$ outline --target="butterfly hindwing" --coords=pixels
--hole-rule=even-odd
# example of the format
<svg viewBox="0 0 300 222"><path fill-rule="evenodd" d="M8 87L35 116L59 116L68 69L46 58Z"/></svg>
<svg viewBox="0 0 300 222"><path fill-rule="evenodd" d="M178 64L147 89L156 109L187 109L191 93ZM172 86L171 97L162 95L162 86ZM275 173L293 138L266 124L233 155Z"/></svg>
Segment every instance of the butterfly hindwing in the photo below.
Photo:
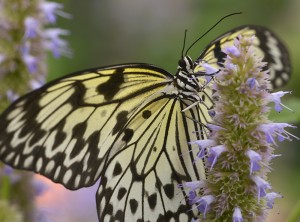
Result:
<svg viewBox="0 0 300 222"><path fill-rule="evenodd" d="M256 55L261 56L266 63L267 61L269 71L271 84L274 89L284 86L288 82L290 78L291 72L291 67L289 55L287 49L281 40L271 31L264 27L259 26L255 25L245 25L233 29L227 32L216 39L209 44L196 61L198 64L197 71L203 71L203 66L202 68L201 63L207 63L217 68L219 68L222 64L226 55L222 50L223 50L225 46L232 45L235 38L239 36L246 36L251 37L255 35L254 47Z"/></svg>
<svg viewBox="0 0 300 222"><path fill-rule="evenodd" d="M179 100L166 98L160 95L145 105L142 109L138 110L134 117L127 124L126 128L133 128L131 127L139 123L138 133L133 136L130 142L123 147L111 160L104 171L98 193L97 198L97 202L100 207L100 221L172 221L187 221L191 220L192 211L190 211L188 205L185 201L185 191L181 191L177 186L183 182L190 181L191 178L204 178L203 164L201 160L195 162L195 149L191 152L187 142L197 139L197 134L191 134L189 130L198 131L202 129L199 124L185 117L187 115L199 120L199 113L197 108L189 110L183 115L181 110L188 105ZM143 122L138 121L141 117L144 113L148 113L147 118ZM122 164L118 161L125 160Z"/></svg>

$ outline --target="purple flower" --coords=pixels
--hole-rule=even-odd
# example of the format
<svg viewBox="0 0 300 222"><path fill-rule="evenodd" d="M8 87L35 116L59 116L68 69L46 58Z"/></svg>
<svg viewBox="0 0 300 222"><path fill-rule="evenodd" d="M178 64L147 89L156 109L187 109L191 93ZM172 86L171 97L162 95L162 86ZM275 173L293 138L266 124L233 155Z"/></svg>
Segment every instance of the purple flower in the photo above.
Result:
<svg viewBox="0 0 300 222"><path fill-rule="evenodd" d="M233 215L233 220L231 221L236 222L242 222L243 220L242 214L241 213L241 209L239 207L235 207Z"/></svg>
<svg viewBox="0 0 300 222"><path fill-rule="evenodd" d="M212 195L205 195L207 196L203 196L199 198L196 202L198 211L202 213L203 213L203 218L205 219L207 211L210 209L210 205L215 199L216 198Z"/></svg>
<svg viewBox="0 0 300 222"><path fill-rule="evenodd" d="M32 89L37 89L44 85L45 84L45 80L40 81L39 79L39 81L34 79L30 81L31 90Z"/></svg>
<svg viewBox="0 0 300 222"><path fill-rule="evenodd" d="M247 153L248 158L249 156L250 162L250 175L251 175L253 171L257 171L260 170L261 167L260 167L259 163L262 159L261 155L256 152L252 150L248 150Z"/></svg>
<svg viewBox="0 0 300 222"><path fill-rule="evenodd" d="M205 74L206 83L208 83L212 80L212 76L220 71L219 70L219 69L212 66L207 63L203 63L203 65L202 65L205 69L206 71L205 72L206 76Z"/></svg>
<svg viewBox="0 0 300 222"><path fill-rule="evenodd" d="M239 50L236 46L233 45L225 47L223 51L225 51L223 52L229 55L233 55L235 57L239 57L241 54Z"/></svg>
<svg viewBox="0 0 300 222"><path fill-rule="evenodd" d="M63 29L57 28L53 28L45 30L44 34L45 40L45 47L53 53L54 57L58 58L62 54L66 55L67 56L71 54L68 48L68 42L61 38L61 35L68 35L69 33L69 31Z"/></svg>
<svg viewBox="0 0 300 222"><path fill-rule="evenodd" d="M271 189L271 185L266 181L265 180L258 176L253 176L252 178L255 183L257 187L258 196L258 200L260 200L260 198L266 196L267 192L266 194L266 189Z"/></svg>
<svg viewBox="0 0 300 222"><path fill-rule="evenodd" d="M194 190L202 188L206 185L206 182L202 180L198 180L200 181L196 181L186 182L183 184L178 185L178 187L185 187L189 188L189 189L194 191Z"/></svg>
<svg viewBox="0 0 300 222"><path fill-rule="evenodd" d="M208 115L209 113L210 117L215 117L216 113L216 111L211 109L212 110L208 110Z"/></svg>
<svg viewBox="0 0 300 222"><path fill-rule="evenodd" d="M36 19L32 17L27 17L24 22L25 28L25 38L35 38L37 36L40 29L40 22Z"/></svg>
<svg viewBox="0 0 300 222"><path fill-rule="evenodd" d="M20 181L21 177L20 175L16 174L14 170L10 166L6 165L4 165L4 169L3 170L4 174L8 176L11 183L14 184Z"/></svg>
<svg viewBox="0 0 300 222"><path fill-rule="evenodd" d="M248 78L246 82L246 83L249 87L250 89L254 89L255 86L258 86L259 83L258 82L255 78Z"/></svg>
<svg viewBox="0 0 300 222"><path fill-rule="evenodd" d="M38 58L33 56L29 54L25 54L23 57L23 59L30 73L35 73L37 71L38 65Z"/></svg>
<svg viewBox="0 0 300 222"><path fill-rule="evenodd" d="M58 17L55 15L59 15L66 18L70 18L70 16L69 14L62 11L64 5L54 2L45 1L40 4L40 8L44 14L45 16L47 21L52 24L56 23L56 18Z"/></svg>
<svg viewBox="0 0 300 222"><path fill-rule="evenodd" d="M202 67L203 66L205 68L206 72L205 73L210 75L213 74L217 73L219 70L219 69L212 66L207 63L203 63Z"/></svg>
<svg viewBox="0 0 300 222"><path fill-rule="evenodd" d="M38 196L42 195L47 189L48 191L49 186L46 183L39 179L35 178L32 181L32 187L33 185L35 195Z"/></svg>
<svg viewBox="0 0 300 222"><path fill-rule="evenodd" d="M199 148L199 151L197 155L198 158L204 158L206 154L205 149L206 151L206 148L216 145L216 141L214 140L199 140L191 142L188 144L197 144Z"/></svg>
<svg viewBox="0 0 300 222"><path fill-rule="evenodd" d="M193 205L196 201L198 198L197 194L196 194L195 190L190 190L188 196L188 200L190 205Z"/></svg>
<svg viewBox="0 0 300 222"><path fill-rule="evenodd" d="M270 143L274 143L272 144L276 145L275 141L273 137L276 135L277 135L279 141L282 142L284 139L291 140L290 136L299 140L299 138L290 133L283 129L287 127L296 128L296 126L291 125L287 123L268 123L266 124L262 124L259 126L259 130L265 133L267 142Z"/></svg>
<svg viewBox="0 0 300 222"><path fill-rule="evenodd" d="M275 103L274 109L278 112L280 112L282 109L283 104L281 102L281 97L288 93L292 93L290 92L286 92L281 91L277 92L269 94L267 98L266 98L267 100Z"/></svg>
<svg viewBox="0 0 300 222"><path fill-rule="evenodd" d="M282 198L282 195L279 194L275 192L269 192L271 193L267 193L265 197L267 200L267 207L268 205L269 209L272 209L274 204L274 199L277 198Z"/></svg>
<svg viewBox="0 0 300 222"><path fill-rule="evenodd" d="M11 90L7 90L6 95L6 96L9 100L9 101L13 102L20 97L19 96L18 94L17 94Z"/></svg>
<svg viewBox="0 0 300 222"><path fill-rule="evenodd" d="M207 123L209 124L206 124L207 127L213 131L217 131L225 129L222 127L217 125L211 124Z"/></svg>
<svg viewBox="0 0 300 222"><path fill-rule="evenodd" d="M216 162L218 157L225 151L227 150L225 145L217 145L219 146L211 147L210 150L210 154L208 158L208 162L209 161L211 165L210 169L211 171Z"/></svg>

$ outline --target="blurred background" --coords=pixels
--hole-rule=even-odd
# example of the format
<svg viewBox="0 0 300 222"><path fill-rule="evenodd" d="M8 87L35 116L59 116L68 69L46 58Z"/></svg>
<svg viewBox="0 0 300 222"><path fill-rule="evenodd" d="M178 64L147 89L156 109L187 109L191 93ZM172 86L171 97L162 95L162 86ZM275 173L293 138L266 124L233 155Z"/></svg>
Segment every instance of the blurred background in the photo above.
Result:
<svg viewBox="0 0 300 222"><path fill-rule="evenodd" d="M300 98L300 12L300 0L254 0L250 1L230 0L223 1L199 0L130 0L123 1L117 0L104 1L98 0L68 0L59 2L64 3L65 11L71 14L73 18L69 20L61 19L57 22L59 27L70 30L71 34L67 37L73 52L72 58L62 58L58 60L49 56L49 80L62 76L71 72L83 69L130 62L143 62L155 64L173 73L175 72L183 44L184 29L188 29L187 40L187 46L201 35L223 16L235 12L244 13L226 19L209 33L191 49L189 53L192 58L196 59L208 43L220 35L234 27L246 24L254 24L266 26L274 31L286 44L290 51L293 69L292 80L283 90L292 91L292 95L284 97L283 103L293 109L295 113L285 110L279 114L272 115L273 121L282 121L287 119L299 127L299 115L300 105L295 98ZM300 201L300 141L279 143L276 153L283 156L274 159L272 166L273 170L269 178L274 190L282 194L285 198L277 199L273 210L271 210L267 221L285 221L295 205ZM50 188L38 201L48 218L55 222L82 221L96 222L95 187L73 192L67 191L59 185L53 185L49 183ZM300 138L300 129L290 131Z"/></svg>

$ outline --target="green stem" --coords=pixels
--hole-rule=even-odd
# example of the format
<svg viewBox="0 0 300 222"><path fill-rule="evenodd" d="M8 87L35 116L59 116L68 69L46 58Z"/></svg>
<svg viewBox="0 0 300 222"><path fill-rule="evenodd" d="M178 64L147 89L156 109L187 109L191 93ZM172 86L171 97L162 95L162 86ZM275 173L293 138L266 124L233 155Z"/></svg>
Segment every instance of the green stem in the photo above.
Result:
<svg viewBox="0 0 300 222"><path fill-rule="evenodd" d="M11 191L11 187L10 178L7 176L3 176L1 182L1 190L0 188L1 195L1 199L9 200Z"/></svg>

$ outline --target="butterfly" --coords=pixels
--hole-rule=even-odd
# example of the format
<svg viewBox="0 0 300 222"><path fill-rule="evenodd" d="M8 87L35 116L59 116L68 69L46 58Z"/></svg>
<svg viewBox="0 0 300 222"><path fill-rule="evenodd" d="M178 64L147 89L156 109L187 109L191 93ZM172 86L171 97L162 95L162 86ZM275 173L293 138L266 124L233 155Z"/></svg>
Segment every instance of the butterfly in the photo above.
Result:
<svg viewBox="0 0 300 222"><path fill-rule="evenodd" d="M145 63L133 63L109 66L76 72L48 83L40 88L31 92L17 100L0 115L0 159L15 168L33 171L43 175L71 190L91 186L100 178L100 185L96 194L98 216L100 221L189 221L197 216L197 212L190 207L187 196L188 192L185 188L177 185L190 181L205 179L205 161L201 159L196 160L197 148L188 142L206 138L209 132L205 125L211 120L208 111L213 107L212 90L201 64L206 63L219 69L225 56L222 50L225 45L232 44L235 37L256 35L255 50L268 64L272 86L276 88L285 85L290 78L290 62L287 49L275 34L266 28L253 25L244 25L227 32L208 44L195 63L187 54L180 59L176 74L174 75L157 66Z"/></svg>

